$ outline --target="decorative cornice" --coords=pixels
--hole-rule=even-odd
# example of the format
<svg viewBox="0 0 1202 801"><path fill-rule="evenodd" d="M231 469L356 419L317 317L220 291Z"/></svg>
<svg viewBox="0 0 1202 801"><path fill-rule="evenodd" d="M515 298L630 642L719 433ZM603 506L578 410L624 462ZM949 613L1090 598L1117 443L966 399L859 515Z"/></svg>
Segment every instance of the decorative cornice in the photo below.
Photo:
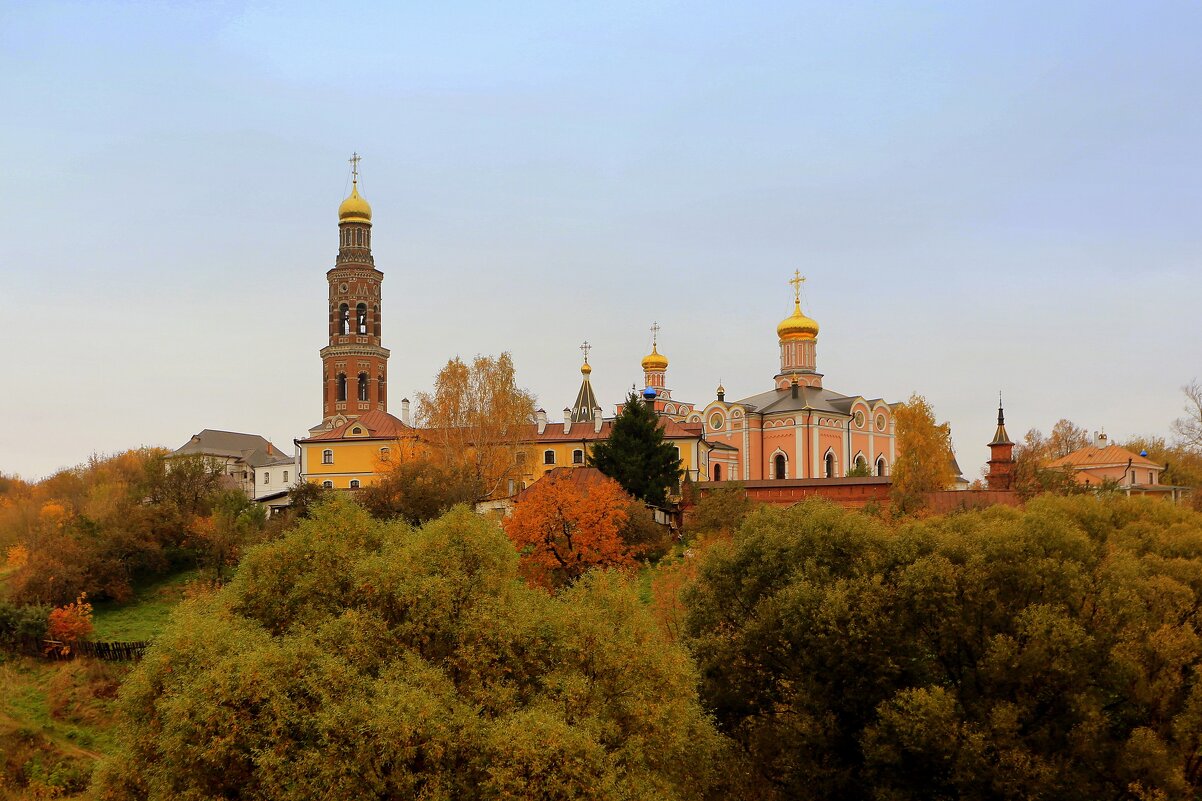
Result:
<svg viewBox="0 0 1202 801"><path fill-rule="evenodd" d="M318 353L322 359L339 356L373 356L386 359L390 357L390 350L380 346L357 344L345 344L341 345L331 345L323 347Z"/></svg>

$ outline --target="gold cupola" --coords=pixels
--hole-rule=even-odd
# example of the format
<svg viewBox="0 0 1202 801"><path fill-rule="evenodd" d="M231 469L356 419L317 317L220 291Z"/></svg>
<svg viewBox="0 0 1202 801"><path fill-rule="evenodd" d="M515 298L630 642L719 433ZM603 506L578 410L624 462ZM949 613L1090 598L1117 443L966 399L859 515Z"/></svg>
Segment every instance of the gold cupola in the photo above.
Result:
<svg viewBox="0 0 1202 801"><path fill-rule="evenodd" d="M358 193L357 181L352 184L352 193L340 204L338 212L340 223L354 223L371 224L372 214L370 204Z"/></svg>
<svg viewBox="0 0 1202 801"><path fill-rule="evenodd" d="M652 351L642 359L641 364L644 371L661 370L666 370L669 363L667 357L658 353L656 344L653 344Z"/></svg>
<svg viewBox="0 0 1202 801"><path fill-rule="evenodd" d="M358 164L362 157L355 152L349 161L352 167L352 190L350 194L339 206L339 223L350 223L371 224L372 214L370 205L358 192L357 184L358 170Z"/></svg>
<svg viewBox="0 0 1202 801"><path fill-rule="evenodd" d="M812 339L816 338L819 331L818 323L813 319L803 314L801 310L800 301L801 284L806 280L801 276L799 271L795 271L794 277L789 283L794 287L794 311L790 316L781 321L777 328L779 340Z"/></svg>

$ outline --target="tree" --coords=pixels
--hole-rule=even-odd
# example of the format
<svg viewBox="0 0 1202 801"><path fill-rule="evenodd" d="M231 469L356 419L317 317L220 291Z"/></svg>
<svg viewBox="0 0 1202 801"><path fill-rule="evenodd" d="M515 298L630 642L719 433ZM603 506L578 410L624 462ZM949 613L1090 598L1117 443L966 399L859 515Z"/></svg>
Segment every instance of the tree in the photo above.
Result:
<svg viewBox="0 0 1202 801"><path fill-rule="evenodd" d="M680 460L677 450L672 444L665 442L659 419L651 408L635 393L630 393L622 410L613 422L608 439L595 444L589 456L588 463L617 481L625 491L634 497L653 505L663 507L666 503L669 489L676 487L681 475Z"/></svg>
<svg viewBox="0 0 1202 801"><path fill-rule="evenodd" d="M952 466L954 462L949 424L936 424L933 409L925 398L914 393L908 401L897 406L894 411L898 454L893 467L891 495L894 508L899 514L909 514L923 507L927 493L947 489L955 477Z"/></svg>
<svg viewBox="0 0 1202 801"><path fill-rule="evenodd" d="M70 653L71 649L78 641L87 639L93 632L92 605L86 601L87 593L81 593L75 601L52 610L48 617L46 634L48 638L58 643L55 647L59 653L65 655Z"/></svg>
<svg viewBox="0 0 1202 801"><path fill-rule="evenodd" d="M451 359L437 375L433 393L417 393L417 414L423 440L430 451L430 457L448 469L470 475L479 487L477 501L488 498L500 492L506 480L517 475L519 447L528 432L534 412L534 396L517 386L515 368L510 354L506 352L497 357L476 356L469 366L458 358Z"/></svg>
<svg viewBox="0 0 1202 801"><path fill-rule="evenodd" d="M696 507L689 511L686 523L690 536L694 533L711 533L720 532L728 535L739 528L747 516L755 508L755 502L750 499L743 484L736 482L726 482L723 486L708 489Z"/></svg>
<svg viewBox="0 0 1202 801"><path fill-rule="evenodd" d="M228 490L213 503L213 513L208 517L196 518L192 527L192 531L201 566L212 570L215 581L221 584L225 579L227 569L236 564L243 550L254 542L266 525L266 513L264 508L237 490Z"/></svg>
<svg viewBox="0 0 1202 801"><path fill-rule="evenodd" d="M587 571L597 567L629 567L635 564L631 547L622 540L621 534L628 520L630 499L616 482L603 476L596 482L586 484L574 480L569 472L550 474L531 485L520 497L512 514L504 522L504 530L521 555L522 571L533 585L551 588L560 588L571 585Z"/></svg>
<svg viewBox="0 0 1202 801"><path fill-rule="evenodd" d="M481 488L475 476L460 468L443 466L426 458L395 462L389 472L383 475L378 482L365 488L358 493L357 500L375 517L382 520L400 518L413 525L421 525L444 514L457 504L473 504L481 495Z"/></svg>
<svg viewBox="0 0 1202 801"><path fill-rule="evenodd" d="M1000 799L1197 798L1202 790L1202 644L1194 618L1202 598L1202 514L1144 499L1042 496L1017 509L998 507L912 522L897 528L817 500L788 509L762 508L750 516L730 547L707 550L686 598L684 637L699 663L703 698L722 728L749 756L759 799Z"/></svg>
<svg viewBox="0 0 1202 801"><path fill-rule="evenodd" d="M1061 495L1080 494L1088 491L1086 487L1078 483L1071 468L1048 468L1045 463L1052 458L1053 447L1048 439L1037 429L1030 429L1016 446L1014 452L1013 488L1023 500L1047 493Z"/></svg>
<svg viewBox="0 0 1202 801"><path fill-rule="evenodd" d="M1187 401L1184 407L1185 415L1173 422L1173 429L1179 439L1181 444L1193 452L1202 454L1202 384L1195 380L1182 388Z"/></svg>
<svg viewBox="0 0 1202 801"><path fill-rule="evenodd" d="M1044 458L1051 460L1065 456L1089 445L1091 440L1088 431L1066 419L1060 419L1053 427L1046 443Z"/></svg>
<svg viewBox="0 0 1202 801"><path fill-rule="evenodd" d="M389 799L396 798L701 799L712 784L722 744L696 698L696 673L685 650L665 640L629 582L614 573L593 573L556 597L519 582L519 556L496 524L461 507L415 531L401 521L381 523L345 497L326 503L280 539L249 551L230 584L217 593L185 602L122 687L117 753L98 770L93 789L103 799L254 798L263 801L322 798Z"/></svg>

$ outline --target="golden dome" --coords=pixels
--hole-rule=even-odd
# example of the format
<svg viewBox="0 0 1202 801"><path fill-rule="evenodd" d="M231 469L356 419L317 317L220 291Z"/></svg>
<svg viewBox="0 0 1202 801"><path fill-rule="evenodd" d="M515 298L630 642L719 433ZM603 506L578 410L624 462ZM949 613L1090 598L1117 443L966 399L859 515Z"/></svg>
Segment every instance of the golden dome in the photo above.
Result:
<svg viewBox="0 0 1202 801"><path fill-rule="evenodd" d="M591 366L585 361L580 368L581 373L586 376L591 374L592 370Z"/></svg>
<svg viewBox="0 0 1202 801"><path fill-rule="evenodd" d="M668 359L664 356L658 353L657 346L653 344L652 352L643 358L641 365L644 371L655 370L666 370L668 366Z"/></svg>
<svg viewBox="0 0 1202 801"><path fill-rule="evenodd" d="M358 193L356 180L353 185L351 194L339 205L339 223L349 222L370 224L372 215L371 208L367 201Z"/></svg>
<svg viewBox="0 0 1202 801"><path fill-rule="evenodd" d="M793 314L782 321L777 327L778 337L782 339L800 339L815 338L820 330L816 321L802 313L799 301L795 299L795 308Z"/></svg>

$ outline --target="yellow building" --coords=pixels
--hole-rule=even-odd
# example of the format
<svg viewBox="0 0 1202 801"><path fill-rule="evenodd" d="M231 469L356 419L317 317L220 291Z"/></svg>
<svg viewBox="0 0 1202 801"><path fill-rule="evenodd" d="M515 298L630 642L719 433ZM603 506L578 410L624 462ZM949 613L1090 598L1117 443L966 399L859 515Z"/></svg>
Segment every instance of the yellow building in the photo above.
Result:
<svg viewBox="0 0 1202 801"><path fill-rule="evenodd" d="M376 410L296 442L300 452L300 473L304 479L328 488L341 489L356 489L374 484L397 460L411 459L419 448L416 430L387 412Z"/></svg>

